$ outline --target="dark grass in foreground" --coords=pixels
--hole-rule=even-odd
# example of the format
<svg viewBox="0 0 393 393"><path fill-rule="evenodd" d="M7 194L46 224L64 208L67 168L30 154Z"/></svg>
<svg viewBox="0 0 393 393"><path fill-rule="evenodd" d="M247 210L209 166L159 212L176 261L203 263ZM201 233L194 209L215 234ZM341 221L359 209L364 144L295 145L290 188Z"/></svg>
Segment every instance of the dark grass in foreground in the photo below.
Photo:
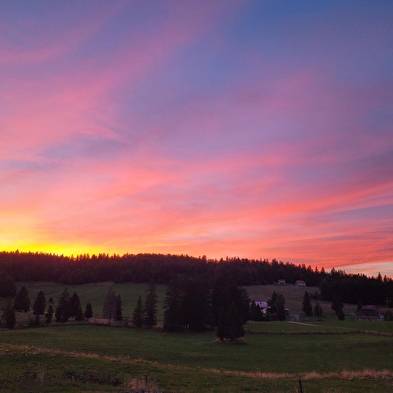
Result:
<svg viewBox="0 0 393 393"><path fill-rule="evenodd" d="M64 326L0 332L0 347L2 363L0 374L1 391L61 391L130 391L132 385L149 375L149 381L162 391L169 392L277 392L296 392L298 378L302 378L304 392L367 392L372 391L387 392L393 390L393 342L392 338L368 334L305 335L259 334L246 335L247 345L219 345L213 332L198 334L166 334L155 331L87 326Z"/></svg>

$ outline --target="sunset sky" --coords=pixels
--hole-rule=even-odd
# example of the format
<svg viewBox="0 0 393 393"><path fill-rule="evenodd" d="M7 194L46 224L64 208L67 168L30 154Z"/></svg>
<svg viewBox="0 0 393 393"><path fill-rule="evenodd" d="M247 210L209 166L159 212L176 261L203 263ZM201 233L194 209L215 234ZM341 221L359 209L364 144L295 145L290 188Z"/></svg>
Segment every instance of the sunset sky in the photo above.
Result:
<svg viewBox="0 0 393 393"><path fill-rule="evenodd" d="M117 1L97 0L1 0L0 13L0 250L40 251L60 254L99 253L180 253L196 256L266 258L355 272L393 276L393 4L391 0L284 1L278 0Z"/></svg>

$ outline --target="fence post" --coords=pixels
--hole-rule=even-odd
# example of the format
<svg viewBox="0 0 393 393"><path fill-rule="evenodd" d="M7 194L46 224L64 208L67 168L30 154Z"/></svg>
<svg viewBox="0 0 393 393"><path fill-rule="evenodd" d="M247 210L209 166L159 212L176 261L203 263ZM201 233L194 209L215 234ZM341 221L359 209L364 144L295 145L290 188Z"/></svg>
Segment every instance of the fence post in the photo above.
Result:
<svg viewBox="0 0 393 393"><path fill-rule="evenodd" d="M303 393L302 384L301 379L299 379L299 383L300 393Z"/></svg>

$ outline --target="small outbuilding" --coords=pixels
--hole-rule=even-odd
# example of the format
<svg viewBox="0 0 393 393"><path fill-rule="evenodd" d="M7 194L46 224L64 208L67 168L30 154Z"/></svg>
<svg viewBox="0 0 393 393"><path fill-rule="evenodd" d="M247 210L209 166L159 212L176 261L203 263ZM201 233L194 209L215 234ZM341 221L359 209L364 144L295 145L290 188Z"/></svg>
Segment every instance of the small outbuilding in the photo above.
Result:
<svg viewBox="0 0 393 393"><path fill-rule="evenodd" d="M296 280L295 284L298 286L302 287L306 287L306 282L303 280Z"/></svg>
<svg viewBox="0 0 393 393"><path fill-rule="evenodd" d="M356 320L378 320L383 321L384 319L384 313L376 306L372 305L362 306L359 310L356 311Z"/></svg>

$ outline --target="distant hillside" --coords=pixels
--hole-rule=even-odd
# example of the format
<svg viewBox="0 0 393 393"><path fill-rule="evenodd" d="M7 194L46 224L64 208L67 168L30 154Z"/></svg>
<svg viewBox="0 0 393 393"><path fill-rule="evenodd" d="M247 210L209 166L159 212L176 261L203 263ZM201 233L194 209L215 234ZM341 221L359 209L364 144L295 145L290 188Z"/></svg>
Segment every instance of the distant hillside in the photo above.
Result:
<svg viewBox="0 0 393 393"><path fill-rule="evenodd" d="M106 254L94 255L81 255L74 257L42 253L0 252L0 282L9 279L17 282L36 281L54 282L66 285L72 285L113 281L117 283L145 283L153 281L158 284L168 284L175 276L202 277L208 285L221 275L228 279L234 279L240 286L261 285L269 285L284 279L287 284L293 284L298 280L304 280L309 287L319 287L323 300L330 301L334 295L338 295L344 303L381 304L390 298L393 304L393 281L385 277L370 278L363 275L351 275L333 269L331 273L326 273L324 269L319 270L310 266L298 265L287 262L249 259L231 258L216 260L210 260L205 257L196 258L186 255L140 254L110 255Z"/></svg>

